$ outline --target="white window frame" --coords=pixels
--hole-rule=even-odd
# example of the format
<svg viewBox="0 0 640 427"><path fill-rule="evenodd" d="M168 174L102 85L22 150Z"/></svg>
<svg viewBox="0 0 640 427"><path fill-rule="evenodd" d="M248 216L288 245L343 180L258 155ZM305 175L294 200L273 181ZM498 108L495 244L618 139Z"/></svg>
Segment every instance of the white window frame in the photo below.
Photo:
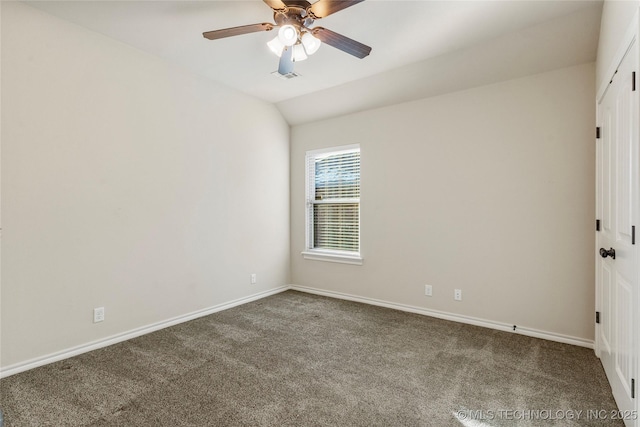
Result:
<svg viewBox="0 0 640 427"><path fill-rule="evenodd" d="M353 144L343 146L331 147L315 150L307 151L305 157L305 217L306 235L305 250L301 253L305 259L360 265L363 265L363 258L361 254L361 248L357 251L344 251L328 249L319 249L313 248L314 237L313 216L313 206L317 203L315 200L315 171L310 171L310 159L326 153L337 153L345 151L360 150L360 144ZM361 223L360 210L359 208L358 225L358 241L360 247L361 245ZM345 199L345 203L358 203L360 206L360 198L355 199Z"/></svg>

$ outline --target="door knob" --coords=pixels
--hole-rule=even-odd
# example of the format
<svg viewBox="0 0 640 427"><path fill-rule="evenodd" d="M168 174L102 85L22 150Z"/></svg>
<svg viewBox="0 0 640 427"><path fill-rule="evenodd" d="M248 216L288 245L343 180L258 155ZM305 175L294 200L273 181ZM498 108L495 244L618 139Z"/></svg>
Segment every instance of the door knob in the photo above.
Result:
<svg viewBox="0 0 640 427"><path fill-rule="evenodd" d="M609 256L613 259L615 259L615 251L612 247L608 250L604 249L605 248L600 248L599 252L602 257L605 258L608 256Z"/></svg>

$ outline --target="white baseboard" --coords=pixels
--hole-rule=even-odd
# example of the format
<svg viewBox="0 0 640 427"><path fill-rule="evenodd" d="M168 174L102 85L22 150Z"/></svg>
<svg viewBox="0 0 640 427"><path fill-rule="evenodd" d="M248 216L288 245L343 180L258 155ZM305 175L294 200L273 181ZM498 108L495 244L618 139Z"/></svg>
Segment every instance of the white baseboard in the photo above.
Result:
<svg viewBox="0 0 640 427"><path fill-rule="evenodd" d="M282 286L277 288L261 292L204 309L138 328L105 338L74 347L37 358L5 367L0 370L0 379L41 366L62 360L101 348L105 347L156 331L178 324L186 322L237 306L273 295L290 289L290 286Z"/></svg>
<svg viewBox="0 0 640 427"><path fill-rule="evenodd" d="M62 360L105 347L172 326L202 317L237 306L273 295L290 289L303 292L378 306L429 316L452 321L484 327L553 341L594 349L594 342L590 340L534 329L518 327L513 331L513 325L489 320L390 302L338 292L297 285L288 285L262 292L183 315L108 337L37 358L5 367L0 370L0 379L41 366Z"/></svg>
<svg viewBox="0 0 640 427"><path fill-rule="evenodd" d="M446 312L390 302L333 291L329 291L305 286L291 285L290 289L303 292L346 300L384 307L438 318L508 332L584 347L594 349L594 342L590 340L551 332L521 327L516 327L515 331L512 324L504 323Z"/></svg>

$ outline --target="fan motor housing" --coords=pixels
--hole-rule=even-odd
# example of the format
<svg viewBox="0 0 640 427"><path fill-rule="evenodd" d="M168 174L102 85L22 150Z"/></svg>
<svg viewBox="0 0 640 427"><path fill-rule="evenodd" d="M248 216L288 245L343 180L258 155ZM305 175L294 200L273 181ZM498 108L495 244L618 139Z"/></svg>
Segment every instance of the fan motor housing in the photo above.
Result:
<svg viewBox="0 0 640 427"><path fill-rule="evenodd" d="M306 9L296 6L291 7L287 7L286 11L274 11L274 20L277 26L281 26L289 24L294 26L298 28L310 26L314 21L311 17L307 15Z"/></svg>

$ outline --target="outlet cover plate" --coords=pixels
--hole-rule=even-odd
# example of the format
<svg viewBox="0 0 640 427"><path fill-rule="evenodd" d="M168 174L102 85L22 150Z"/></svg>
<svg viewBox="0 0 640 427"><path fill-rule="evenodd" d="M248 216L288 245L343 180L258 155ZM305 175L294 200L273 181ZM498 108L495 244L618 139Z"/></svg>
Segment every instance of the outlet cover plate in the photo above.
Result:
<svg viewBox="0 0 640 427"><path fill-rule="evenodd" d="M104 307L97 307L99 308L94 308L94 312L93 310L94 316L94 320L93 318L94 323L96 323L101 322L105 320L105 314Z"/></svg>
<svg viewBox="0 0 640 427"><path fill-rule="evenodd" d="M425 295L428 296L432 296L432 285L425 285Z"/></svg>

